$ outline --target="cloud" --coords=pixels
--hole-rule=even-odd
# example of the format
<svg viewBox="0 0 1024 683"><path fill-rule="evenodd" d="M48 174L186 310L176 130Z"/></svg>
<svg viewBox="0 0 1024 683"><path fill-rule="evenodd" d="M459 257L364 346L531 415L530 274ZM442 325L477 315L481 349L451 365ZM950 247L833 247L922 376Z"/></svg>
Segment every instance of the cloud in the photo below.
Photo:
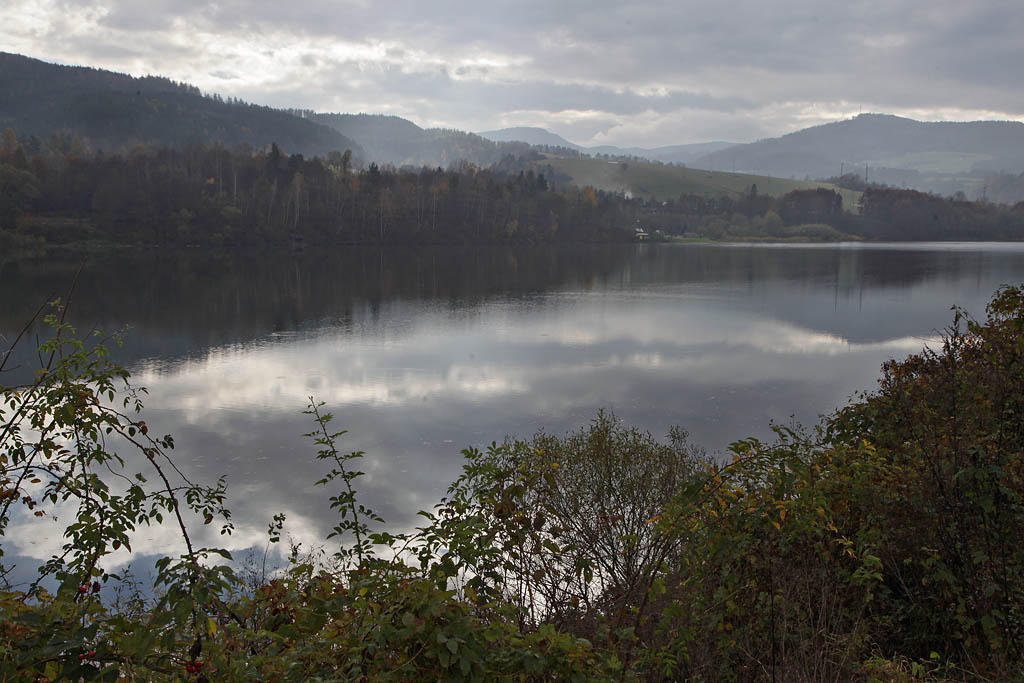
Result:
<svg viewBox="0 0 1024 683"><path fill-rule="evenodd" d="M143 5L130 0L14 0L0 38L11 49L54 61L82 63L136 73L159 73L225 94L279 106L297 106L336 111L377 111L407 116L421 124L480 130L508 124L541 125L578 137L575 142L635 145L673 144L711 139L751 140L866 111L885 111L935 119L981 112L1000 118L1024 118L1024 92L1018 86L1018 66L1024 59L1024 14L1000 0L960 1L864 0L826 4L815 0L696 2L577 0L555 3L526 0L495 0L489 3L396 1L383 5L360 0L240 1L161 0Z"/></svg>

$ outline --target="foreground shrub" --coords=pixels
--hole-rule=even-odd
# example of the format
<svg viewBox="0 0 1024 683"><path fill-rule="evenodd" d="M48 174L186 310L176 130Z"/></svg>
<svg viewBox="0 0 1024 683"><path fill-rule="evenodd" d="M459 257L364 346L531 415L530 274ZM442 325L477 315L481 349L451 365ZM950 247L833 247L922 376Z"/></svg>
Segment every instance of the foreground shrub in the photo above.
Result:
<svg viewBox="0 0 1024 683"><path fill-rule="evenodd" d="M873 532L884 579L883 602L886 639L879 644L883 652L925 659L934 651L972 668L1003 674L1012 669L1019 672L1024 644L1024 369L1024 291L1005 287L992 299L985 324L974 321L958 309L940 350L927 350L903 361L886 363L878 392L840 412L829 426L838 451L847 454L857 442L870 444L874 466L855 471L862 495L850 495L842 523ZM843 463L847 472L860 465L855 461Z"/></svg>
<svg viewBox="0 0 1024 683"><path fill-rule="evenodd" d="M42 366L31 384L3 389L0 416L0 534L5 535L12 520L42 535L55 523L66 540L62 552L41 565L38 577L26 587L6 584L10 568L0 564L6 586L0 593L0 678L7 680L235 680L398 679L403 680L590 679L611 671L586 642L545 625L523 632L506 604L469 590L453 591L454 565L423 537L397 537L372 529L383 521L358 502L353 482L361 475L350 467L363 453L340 454L326 414L312 400L308 411L318 428L311 434L330 469L320 484L339 487L330 500L340 519L328 538L338 537L338 551L325 562L303 561L296 552L279 577L248 588L232 566L214 559L233 559L225 550L193 547L189 526L223 520L222 534L232 531L223 477L212 488L191 483L170 459L171 436L154 438L140 416L142 391L131 386L127 371L110 362L102 342L89 346L75 337L59 306L46 319L55 334L39 348ZM158 560L153 599L136 590L125 603L109 599L113 587L131 578L104 570L103 557L130 549L132 534L142 525L166 523L177 526L184 554ZM269 528L271 542L279 540L285 519L279 514Z"/></svg>
<svg viewBox="0 0 1024 683"><path fill-rule="evenodd" d="M440 510L438 530L450 522L471 535L446 535L456 559L469 547L487 546L478 563L465 567L473 582L510 602L523 626L547 622L589 639L638 678L809 680L913 676L1001 678L1022 676L1021 633L1024 604L1024 531L1021 502L1024 459L1024 293L1007 287L995 295L983 324L958 311L941 347L884 365L880 389L827 419L815 430L776 426L773 443L745 439L730 446L731 463L719 466L676 437L664 445L601 414L590 427L562 439L545 435L466 452L467 469Z"/></svg>
<svg viewBox="0 0 1024 683"><path fill-rule="evenodd" d="M262 680L802 680L1021 679L1024 607L1024 291L1005 287L992 299L984 324L957 310L941 347L885 364L879 389L825 419L815 430L776 426L771 442L749 439L733 443L726 463L710 458L675 429L665 444L603 412L589 425L564 437L544 434L466 451L463 473L414 535L392 535L381 530L384 521L358 501L359 453L340 453L330 417L311 399L312 432L338 521L328 537L337 550L319 557L294 552L283 570L248 585L218 549L193 548L189 528L219 519L225 534L232 530L223 479L209 488L191 483L173 466L171 437L153 438L139 414L141 396L101 347L86 348L55 313L55 336L40 349L44 368L30 385L3 390L0 442L0 532L13 523L53 524L44 506L71 506L72 520L60 528L67 543L29 586L0 590L0 675L12 680ZM134 529L164 519L178 527L184 553L157 562L156 597L118 602L101 598L128 578L104 571L102 558L129 545ZM286 520L278 514L268 529L270 542L279 541Z"/></svg>

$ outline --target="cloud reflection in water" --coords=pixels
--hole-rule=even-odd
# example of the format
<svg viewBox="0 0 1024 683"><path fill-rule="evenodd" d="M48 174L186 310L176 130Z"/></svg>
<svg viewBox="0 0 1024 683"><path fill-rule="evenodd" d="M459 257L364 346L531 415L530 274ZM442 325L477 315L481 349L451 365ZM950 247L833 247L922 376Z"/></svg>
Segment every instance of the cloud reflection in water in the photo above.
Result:
<svg viewBox="0 0 1024 683"><path fill-rule="evenodd" d="M351 430L338 445L345 450L365 450L359 487L362 499L400 530L416 525L415 511L432 507L461 469L461 448L543 430L561 433L587 422L602 406L661 436L675 423L689 429L694 441L716 451L743 436L767 436L769 423L794 417L806 423L844 403L853 393L872 388L882 361L917 351L949 320L948 305L959 302L978 314L998 283L1024 279L1022 250L890 249L670 248L626 250L590 257L496 252L473 256L480 269L467 285L465 273L435 267L437 255L415 255L415 268L396 256L394 270L366 283L317 281L316 263L295 263L272 291L280 297L275 310L246 318L247 297L263 298L258 281L211 279L190 301L208 300L214 308L192 326L186 312L170 308L165 317L184 322L176 332L188 352L165 353L164 318L137 323L133 334L145 357L130 361L136 383L148 387L147 422L176 436L178 458L194 477L210 480L226 472L237 531L229 540L212 533L198 542L243 549L264 544L266 524L279 510L289 515L288 531L304 541L321 538L331 525L327 491L312 485L324 470L314 459L315 448L299 436L313 428L302 410L311 394L335 414L334 426ZM52 542L27 543L28 528L14 527L9 539L24 556L47 558ZM142 532L135 548L142 552L168 552L175 540L161 530ZM409 271L421 276L390 295L381 288Z"/></svg>

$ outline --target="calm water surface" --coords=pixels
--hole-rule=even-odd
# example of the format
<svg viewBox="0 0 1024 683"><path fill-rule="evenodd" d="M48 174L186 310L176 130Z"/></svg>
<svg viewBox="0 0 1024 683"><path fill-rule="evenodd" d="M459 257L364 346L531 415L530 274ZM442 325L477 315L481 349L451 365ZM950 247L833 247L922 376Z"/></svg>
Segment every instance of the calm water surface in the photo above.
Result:
<svg viewBox="0 0 1024 683"><path fill-rule="evenodd" d="M211 478L226 472L238 532L225 543L235 551L264 543L267 522L283 510L295 538L320 538L331 525L325 490L312 486L323 470L313 461L314 448L299 436L312 428L302 411L310 394L328 405L338 427L350 430L339 446L367 452L360 492L395 528L411 528L416 510L431 508L460 470L462 448L543 430L561 433L586 423L602 406L661 437L676 423L710 451L722 451L734 439L768 435L770 421L813 421L875 384L881 362L917 351L950 321L950 305L960 304L979 317L996 286L1024 281L1024 244L877 244L812 246L651 245L524 250L498 249L350 250L282 256L153 251L92 257L78 279L71 316L80 329L132 327L119 359L131 368L136 383L149 388L146 413L150 426L176 436L178 459L193 476ZM79 264L74 260L6 260L0 254L0 333L10 338L45 297L65 291ZM57 544L15 525L4 546L9 556L47 557ZM136 544L144 552L171 552L172 532L152 531ZM32 360L21 355L22 368L0 379L10 385Z"/></svg>

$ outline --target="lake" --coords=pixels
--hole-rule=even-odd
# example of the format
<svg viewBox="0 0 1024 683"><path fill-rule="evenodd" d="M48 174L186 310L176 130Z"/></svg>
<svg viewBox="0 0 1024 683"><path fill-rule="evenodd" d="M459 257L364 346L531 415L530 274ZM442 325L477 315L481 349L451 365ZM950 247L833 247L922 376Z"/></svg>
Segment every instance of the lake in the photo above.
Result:
<svg viewBox="0 0 1024 683"><path fill-rule="evenodd" d="M432 507L461 469L461 449L542 430L560 434L585 424L603 407L661 437L675 424L689 430L692 441L718 453L740 437L769 437L771 421L812 423L875 384L881 362L916 352L951 322L950 305L960 304L979 318L997 285L1024 281L1024 244L909 244L779 245L666 244L536 249L473 248L387 249L359 248L298 254L244 254L151 250L91 255L76 282L70 318L80 330L131 328L117 357L131 369L135 383L149 388L145 416L154 431L175 434L177 460L194 477L211 479L227 473L237 532L228 540L212 534L206 541L238 550L264 545L266 525L277 511L287 513L289 531L298 539L322 538L331 523L326 490L312 486L324 471L302 434L313 427L303 410L310 395L327 404L337 427L349 430L339 447L367 452L359 487L363 500L400 530L416 524L415 511ZM69 257L15 260L0 255L0 333L10 339L43 301L68 289L81 260ZM38 536L16 519L4 544L9 558L47 558L58 541ZM147 531L135 545L143 553L173 552L173 532ZM26 377L33 358L22 350L0 383L12 384Z"/></svg>

